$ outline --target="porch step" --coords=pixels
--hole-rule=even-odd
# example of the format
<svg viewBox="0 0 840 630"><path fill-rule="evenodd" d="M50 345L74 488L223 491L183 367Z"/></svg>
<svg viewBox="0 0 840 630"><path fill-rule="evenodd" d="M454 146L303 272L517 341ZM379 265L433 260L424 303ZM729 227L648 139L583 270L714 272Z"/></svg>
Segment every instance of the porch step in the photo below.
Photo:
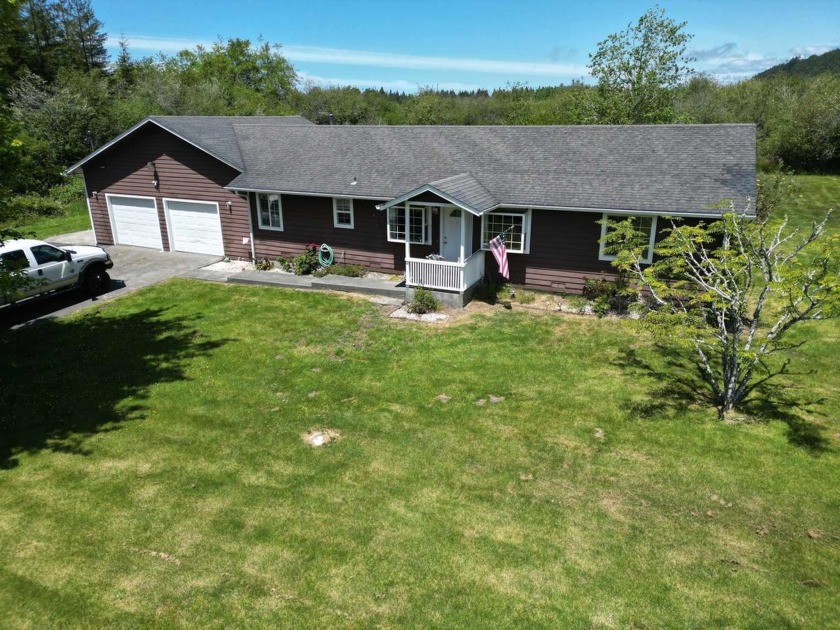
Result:
<svg viewBox="0 0 840 630"><path fill-rule="evenodd" d="M290 274L256 271L242 271L229 276L227 280L232 283L264 285L265 286L277 286L295 288L311 288L313 279L311 276L299 276Z"/></svg>
<svg viewBox="0 0 840 630"><path fill-rule="evenodd" d="M329 275L322 278L312 278L312 288L318 289L350 292L371 295L380 295L402 299L405 299L405 286L397 286L397 281L368 278L361 278Z"/></svg>
<svg viewBox="0 0 840 630"><path fill-rule="evenodd" d="M232 283L307 289L340 291L372 295L377 295L405 299L405 285L397 286L397 281L369 278L359 278L339 276L326 276L322 278L317 278L310 276L299 276L290 274L254 271L242 271L229 276L227 280Z"/></svg>

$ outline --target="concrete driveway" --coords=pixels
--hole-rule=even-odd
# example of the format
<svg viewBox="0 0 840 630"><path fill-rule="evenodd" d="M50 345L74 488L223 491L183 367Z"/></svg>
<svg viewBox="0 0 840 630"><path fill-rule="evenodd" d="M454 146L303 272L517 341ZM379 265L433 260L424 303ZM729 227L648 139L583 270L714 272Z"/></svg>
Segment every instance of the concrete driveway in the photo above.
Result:
<svg viewBox="0 0 840 630"><path fill-rule="evenodd" d="M173 277L189 275L199 268L220 260L221 256L175 252L166 252L130 246L104 246L114 261L114 266L109 272L111 279L111 287L106 293L93 298L80 290L73 290L32 299L13 306L0 308L0 330L14 328L32 323L40 319L60 317L89 306L107 301L143 287L158 283ZM94 245L93 231L87 231L47 238L48 242L58 245Z"/></svg>

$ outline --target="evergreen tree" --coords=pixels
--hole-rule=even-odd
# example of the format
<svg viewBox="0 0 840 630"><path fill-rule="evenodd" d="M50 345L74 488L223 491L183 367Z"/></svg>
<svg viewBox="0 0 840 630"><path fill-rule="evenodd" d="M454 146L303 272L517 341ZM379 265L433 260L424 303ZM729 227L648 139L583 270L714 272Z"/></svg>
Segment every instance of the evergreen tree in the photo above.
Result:
<svg viewBox="0 0 840 630"><path fill-rule="evenodd" d="M63 60L63 65L89 72L95 69L103 69L107 66L108 56L105 47L106 35L102 32L103 24L96 17L91 6L90 0L61 0L54 5L60 29L61 45Z"/></svg>

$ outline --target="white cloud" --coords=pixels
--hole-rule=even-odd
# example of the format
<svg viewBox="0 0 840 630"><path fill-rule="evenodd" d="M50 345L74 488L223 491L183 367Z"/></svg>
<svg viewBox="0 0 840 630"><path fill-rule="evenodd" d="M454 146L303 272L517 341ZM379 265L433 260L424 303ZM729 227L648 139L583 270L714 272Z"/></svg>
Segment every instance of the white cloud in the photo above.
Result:
<svg viewBox="0 0 840 630"><path fill-rule="evenodd" d="M795 47L790 50L792 56L806 58L812 55L819 55L838 48L838 44L832 45L815 45L811 46Z"/></svg>
<svg viewBox="0 0 840 630"><path fill-rule="evenodd" d="M413 70L428 70L459 71L514 75L525 75L563 77L577 77L588 73L585 65L573 64L496 60L472 58L427 56L294 45L283 46L283 53L289 60L345 65Z"/></svg>
<svg viewBox="0 0 840 630"><path fill-rule="evenodd" d="M305 87L310 84L320 87L339 86L352 86L361 89L372 88L377 89L382 88L393 91L412 93L428 86L419 82L400 79L396 80L379 80L373 79L351 78L323 77L303 72L298 72L300 83ZM430 87L440 90L469 91L480 89L485 86L475 84L458 82L435 82Z"/></svg>
<svg viewBox="0 0 840 630"><path fill-rule="evenodd" d="M212 46L213 42L192 39L172 38L168 38L140 35L126 35L125 37L128 42L128 46L130 50L134 51L174 53L186 49L192 49L199 45L206 47ZM109 34L108 36L107 45L113 47L117 46L120 36Z"/></svg>
<svg viewBox="0 0 840 630"><path fill-rule="evenodd" d="M737 81L748 78L784 60L777 57L753 52L741 52L735 43L730 42L715 47L688 51L688 55L697 58L697 68L723 82Z"/></svg>
<svg viewBox="0 0 840 630"><path fill-rule="evenodd" d="M390 68L406 70L421 70L454 71L507 75L513 78L522 75L564 78L578 78L588 73L586 66L579 64L483 59L478 58L414 55L299 45L282 46L281 53L291 61L380 68ZM128 35L129 49L141 51L171 53L201 45L207 47L213 45L212 41L137 35ZM111 35L108 42L109 46L115 46L119 38Z"/></svg>

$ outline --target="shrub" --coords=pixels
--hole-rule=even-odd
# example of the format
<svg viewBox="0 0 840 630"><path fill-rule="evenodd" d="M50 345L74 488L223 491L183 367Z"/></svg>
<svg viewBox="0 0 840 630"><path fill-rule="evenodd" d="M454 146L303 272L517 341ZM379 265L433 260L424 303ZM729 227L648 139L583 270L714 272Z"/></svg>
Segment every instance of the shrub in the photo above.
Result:
<svg viewBox="0 0 840 630"><path fill-rule="evenodd" d="M600 317L606 316L612 309L612 303L610 298L606 296L600 296L593 301L592 306L593 311Z"/></svg>
<svg viewBox="0 0 840 630"><path fill-rule="evenodd" d="M317 277L323 277L327 275L335 275L349 277L364 277L367 272L364 266L352 264L337 264L331 266L322 268L315 271L313 275Z"/></svg>
<svg viewBox="0 0 840 630"><path fill-rule="evenodd" d="M310 274L319 268L318 251L318 246L312 242L306 246L304 251L292 259L291 263L292 271L297 275L305 275Z"/></svg>
<svg viewBox="0 0 840 630"><path fill-rule="evenodd" d="M616 282L608 280L604 278L586 278L583 289L583 296L588 299L593 301L603 297L611 298L618 293L618 286Z"/></svg>
<svg viewBox="0 0 840 630"><path fill-rule="evenodd" d="M475 291L475 298L487 302L491 304L495 304L502 289L503 285L484 279Z"/></svg>
<svg viewBox="0 0 840 630"><path fill-rule="evenodd" d="M36 217L45 216L55 216L65 214L66 208L59 202L49 197L36 194L27 194L10 197L7 201L0 220L21 224L29 222Z"/></svg>
<svg viewBox="0 0 840 630"><path fill-rule="evenodd" d="M410 313L419 314L423 314L437 311L440 307L438 302L430 291L422 287L418 287L415 291L412 300L406 306L406 310Z"/></svg>
<svg viewBox="0 0 840 630"><path fill-rule="evenodd" d="M261 271L269 271L273 269L273 264L270 259L266 258L255 260L254 265L256 270Z"/></svg>
<svg viewBox="0 0 840 630"><path fill-rule="evenodd" d="M282 269L288 272L293 272L291 261L287 260L281 256L278 256L276 260Z"/></svg>

